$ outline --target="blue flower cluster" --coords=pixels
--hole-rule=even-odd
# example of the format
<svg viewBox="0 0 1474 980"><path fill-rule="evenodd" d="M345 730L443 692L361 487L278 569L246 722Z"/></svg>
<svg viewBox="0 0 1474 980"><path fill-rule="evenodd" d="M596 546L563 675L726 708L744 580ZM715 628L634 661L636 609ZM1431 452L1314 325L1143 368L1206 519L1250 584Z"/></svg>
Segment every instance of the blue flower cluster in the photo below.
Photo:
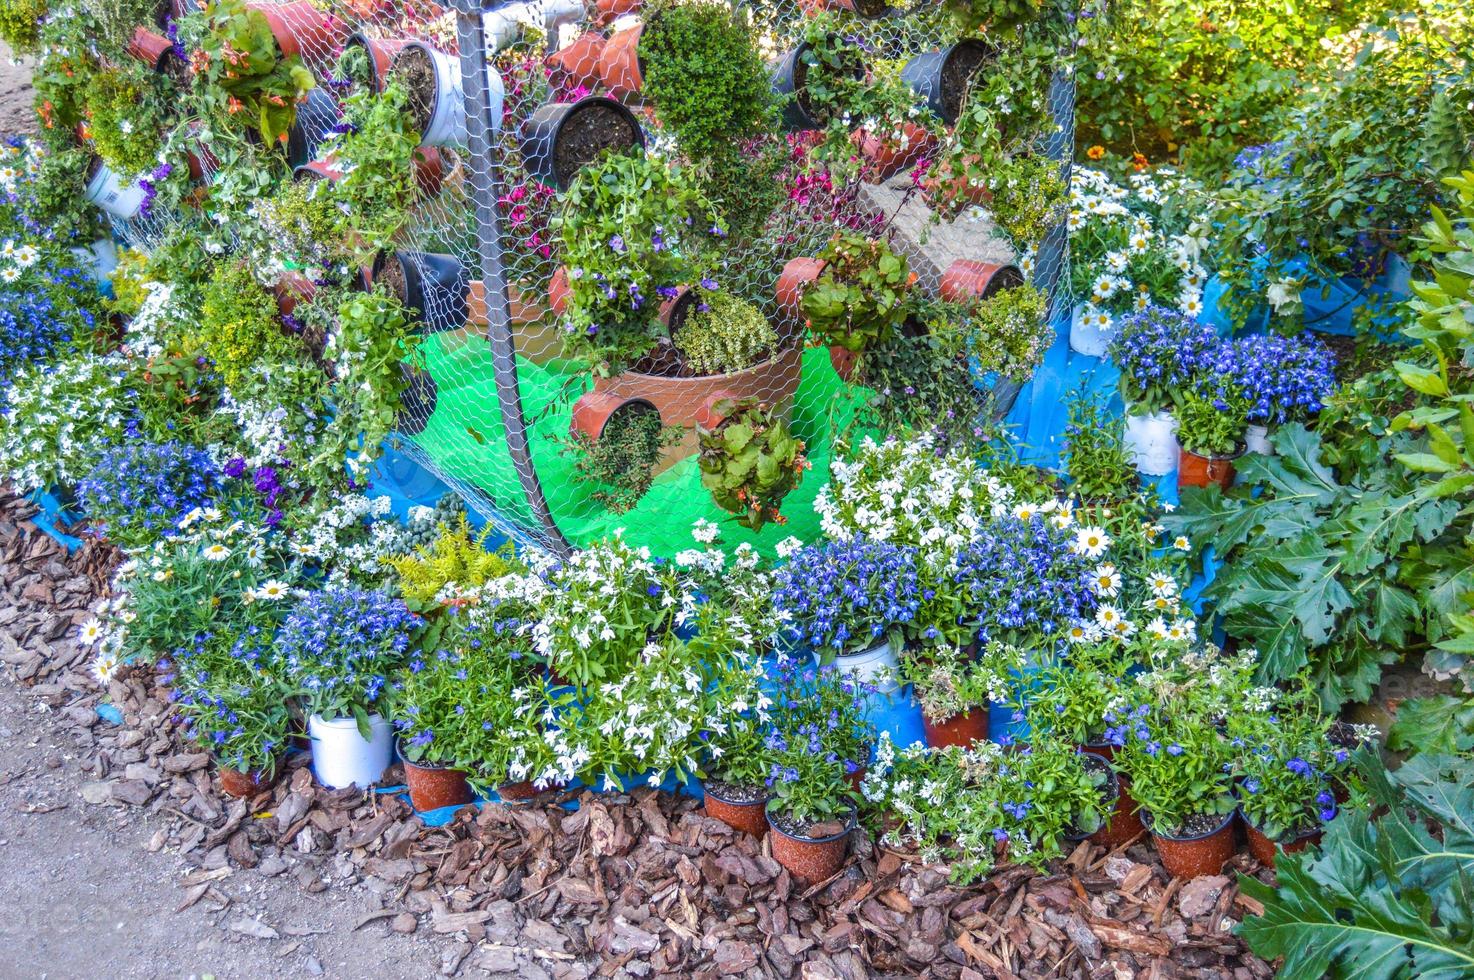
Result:
<svg viewBox="0 0 1474 980"><path fill-rule="evenodd" d="M80 276L71 269L47 274L47 280L56 290L36 289L0 290L0 390L10 386L16 370L29 364L46 362L72 340L77 326L89 329L95 324L93 314L84 308L57 300L57 295L67 296L69 290L78 289Z"/></svg>
<svg viewBox="0 0 1474 980"><path fill-rule="evenodd" d="M1304 419L1318 413L1336 385L1334 355L1325 344L1309 336L1285 337L1270 333L1240 337L1232 342L1229 374L1238 388L1250 402L1249 421L1260 424L1279 424Z"/></svg>
<svg viewBox="0 0 1474 980"><path fill-rule="evenodd" d="M80 504L92 520L98 532L125 546L158 538L175 535L180 519L192 510L212 504L221 489L222 474L207 451L177 441L158 443L137 437L105 451L92 471L78 483L77 492Z"/></svg>
<svg viewBox="0 0 1474 980"><path fill-rule="evenodd" d="M284 661L286 673L317 711L374 705L390 682L390 676L402 666L414 631L422 621L399 600L381 591L342 586L332 586L302 598L287 617L277 639L277 654Z"/></svg>
<svg viewBox="0 0 1474 980"><path fill-rule="evenodd" d="M957 558L954 579L976 618L978 639L984 643L1024 631L1048 637L1093 614L1096 598L1090 583L1089 560L1073 551L1071 533L1056 528L1038 516L1026 522L1009 516L992 524L981 537L967 546Z"/></svg>
<svg viewBox="0 0 1474 980"><path fill-rule="evenodd" d="M913 619L920 604L915 549L858 537L808 546L795 554L776 572L775 609L792 616L791 630L796 639L814 649L856 653L880 641L888 631Z"/></svg>
<svg viewBox="0 0 1474 980"><path fill-rule="evenodd" d="M1119 331L1110 346L1110 356L1138 392L1171 391L1188 386L1197 378L1215 367L1224 345L1213 328L1177 311L1163 307L1152 306L1121 318Z"/></svg>

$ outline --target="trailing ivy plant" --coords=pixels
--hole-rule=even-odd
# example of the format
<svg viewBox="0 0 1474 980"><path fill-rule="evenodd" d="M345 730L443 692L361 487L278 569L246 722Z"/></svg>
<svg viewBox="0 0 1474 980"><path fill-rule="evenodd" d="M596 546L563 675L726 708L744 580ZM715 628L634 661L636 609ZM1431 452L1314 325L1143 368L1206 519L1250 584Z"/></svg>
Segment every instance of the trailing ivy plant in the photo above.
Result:
<svg viewBox="0 0 1474 980"><path fill-rule="evenodd" d="M1455 978L1474 974L1474 773L1474 756L1422 755L1388 773L1374 753L1363 749L1356 757L1377 807L1347 810L1328 825L1320 848L1276 855L1277 888L1240 874L1242 892L1263 906L1262 914L1246 919L1238 930L1254 952L1267 959L1283 958L1277 974L1287 980L1317 980L1324 976Z"/></svg>
<svg viewBox="0 0 1474 980"><path fill-rule="evenodd" d="M1457 594L1435 583L1425 570L1430 555L1451 547L1460 503L1422 493L1413 478L1391 458L1406 442L1389 436L1379 440L1376 460L1343 478L1323 461L1321 437L1298 423L1282 427L1271 438L1277 454L1244 456L1238 463L1239 482L1227 495L1217 487L1186 489L1179 510L1162 518L1170 533L1191 538L1198 553L1211 544L1221 565L1202 594L1211 612L1221 616L1226 632L1259 649L1261 682L1286 680L1307 667L1328 710L1348 701L1368 699L1379 679L1382 666L1423 647L1429 624L1457 601Z"/></svg>

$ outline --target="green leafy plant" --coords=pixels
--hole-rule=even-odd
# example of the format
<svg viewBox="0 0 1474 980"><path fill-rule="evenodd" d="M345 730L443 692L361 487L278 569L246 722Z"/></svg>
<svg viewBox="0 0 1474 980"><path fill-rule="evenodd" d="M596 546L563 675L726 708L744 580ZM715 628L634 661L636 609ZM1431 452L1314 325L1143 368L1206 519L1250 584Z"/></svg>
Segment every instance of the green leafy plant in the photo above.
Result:
<svg viewBox="0 0 1474 980"><path fill-rule="evenodd" d="M652 101L661 120L675 131L684 151L695 160L728 150L734 141L758 134L769 117L772 98L768 75L748 26L734 18L731 7L706 0L658 3L645 11L645 25L639 41L639 55L644 66L643 94Z"/></svg>
<svg viewBox="0 0 1474 980"><path fill-rule="evenodd" d="M1219 817L1231 813L1237 804L1232 795L1232 765L1236 752L1215 728L1216 719L1188 694L1146 699L1121 725L1120 745L1116 745L1113 762L1131 781L1131 795L1151 817L1151 831L1170 837L1182 837L1214 829Z"/></svg>
<svg viewBox="0 0 1474 980"><path fill-rule="evenodd" d="M721 508L736 515L738 523L757 532L770 521L781 524L787 521L779 512L782 501L799 484L810 465L805 455L805 443L792 435L784 415L754 395L738 399L722 399L714 408L724 419L711 429L698 424L697 433L700 452L698 462L702 484Z"/></svg>
<svg viewBox="0 0 1474 980"><path fill-rule="evenodd" d="M269 366L301 356L303 349L300 340L287 334L283 327L276 301L243 263L225 260L217 265L204 290L200 321L191 338L191 347L211 359L230 390L244 394L258 382L260 374Z"/></svg>
<svg viewBox="0 0 1474 980"><path fill-rule="evenodd" d="M910 271L906 258L893 252L886 242L855 232L841 232L816 257L825 265L820 275L803 293L802 310L812 331L827 343L858 353L888 340L905 319L909 311Z"/></svg>
<svg viewBox="0 0 1474 980"><path fill-rule="evenodd" d="M164 133L170 117L167 100L171 97L162 76L133 59L119 67L100 70L91 76L84 95L84 110L88 120L88 132L99 156L120 178L127 180L156 169Z"/></svg>
<svg viewBox="0 0 1474 980"><path fill-rule="evenodd" d="M393 246L396 235L404 225L417 192L412 162L421 141L411 122L411 115L407 110L409 95L401 82L391 79L382 93L364 92L350 97L345 107L345 119L350 128L326 147L342 174L336 181L320 181L317 189L332 201L335 237L348 245L359 264L370 264L375 256Z"/></svg>
<svg viewBox="0 0 1474 980"><path fill-rule="evenodd" d="M332 363L333 393L336 408L326 442L318 454L325 461L347 459L351 473L365 478L369 465L379 457L382 444L393 429L413 372L421 369L419 350L420 339L403 305L381 288L368 292L349 292L337 306L337 331L328 334L324 354Z"/></svg>
<svg viewBox="0 0 1474 980"><path fill-rule="evenodd" d="M423 614L435 609L443 598L458 598L472 592L489 581L510 574L527 571L515 558L510 543L494 552L485 547L494 530L490 524L480 534L473 534L464 511L454 522L442 523L430 545L417 547L413 553L390 559L390 563L398 574L400 591L411 611Z"/></svg>
<svg viewBox="0 0 1474 980"><path fill-rule="evenodd" d="M1054 339L1054 332L1047 322L1047 296L1031 285L1024 284L1002 290L972 306L968 312L970 332L968 351L980 370L1018 381L1026 381L1043 360L1044 354Z"/></svg>
<svg viewBox="0 0 1474 980"><path fill-rule="evenodd" d="M1065 434L1065 447L1062 455L1065 471L1069 475L1071 492L1088 501L1112 501L1135 493L1138 481L1134 463L1124 444L1124 420L1120 417L1104 411L1096 399L1084 391L1078 391L1070 401Z"/></svg>
<svg viewBox="0 0 1474 980"><path fill-rule="evenodd" d="M1130 650L1121 644L1110 641L1072 646L1064 657L1055 658L1041 667L1036 676L1037 683L1020 688L1018 697L1011 703L1024 712L1031 730L1048 733L1053 737L1077 746L1104 744L1111 709L1125 704L1129 687L1127 672L1137 662Z"/></svg>
<svg viewBox="0 0 1474 980"><path fill-rule="evenodd" d="M562 210L553 220L553 228L561 242L569 287L564 338L569 354L587 359L602 374L615 374L652 349L667 332L658 315L662 299L672 298L681 285L714 289L719 285L701 270L709 240L726 232L712 220L714 211L689 173L651 154L611 154L581 171L566 194Z"/></svg>
<svg viewBox="0 0 1474 980"><path fill-rule="evenodd" d="M1241 450L1247 425L1248 402L1241 394L1230 386L1222 385L1215 391L1201 385L1183 393L1176 415L1178 423L1177 437L1184 450L1202 456L1230 456Z"/></svg>
<svg viewBox="0 0 1474 980"><path fill-rule="evenodd" d="M691 369L701 375L729 373L751 367L777 350L779 339L776 331L755 305L728 292L719 292L706 300L707 309L690 313L673 339Z"/></svg>
<svg viewBox="0 0 1474 980"><path fill-rule="evenodd" d="M171 686L176 696L172 708L185 720L184 732L215 757L219 764L253 776L271 778L287 746L292 722L287 688L269 668L269 637L248 633L232 643L209 642L198 652L182 651L174 660Z"/></svg>
<svg viewBox="0 0 1474 980"><path fill-rule="evenodd" d="M1020 254L1032 254L1050 230L1064 218L1066 212L1067 190L1059 162L1034 153L1017 153L1001 157L987 170L986 185L990 194L988 209L996 224ZM965 180L976 180L978 175L967 175L967 170L981 165L964 161L962 168Z"/></svg>
<svg viewBox="0 0 1474 980"><path fill-rule="evenodd" d="M247 6L244 0L210 0L202 9L186 18L180 30L194 48L189 61L196 77L191 96L210 119L237 133L253 129L269 147L280 143L295 120L298 104L315 85L311 70L304 66L299 55L283 56L264 14Z"/></svg>
<svg viewBox="0 0 1474 980"><path fill-rule="evenodd" d="M579 480L594 487L591 496L613 514L626 513L636 505L649 489L654 479L654 469L666 447L675 445L683 437L680 427L665 425L656 410L646 405L632 404L616 410L608 419L601 434L595 439L575 429L564 443L563 452L575 458L575 467Z"/></svg>
<svg viewBox="0 0 1474 980"><path fill-rule="evenodd" d="M986 709L990 702L1002 703L1007 699L1010 683L1009 671L1022 664L1022 658L1002 644L993 643L980 655L961 649L940 647L909 655L902 661L902 673L907 683L911 684L924 716L933 723L940 723L975 710Z"/></svg>
<svg viewBox="0 0 1474 980"><path fill-rule="evenodd" d="M1246 919L1238 931L1258 956L1283 959L1278 974L1288 980L1314 980L1328 974L1388 977L1462 977L1474 972L1474 893L1468 884L1474 867L1474 759L1467 754L1455 756L1421 755L1389 773L1374 752L1362 751L1355 764L1364 771L1375 808L1347 812L1329 825L1320 848L1276 856L1277 888L1241 874L1240 888L1264 908L1263 914Z"/></svg>
<svg viewBox="0 0 1474 980"><path fill-rule="evenodd" d="M1459 503L1418 493L1407 472L1389 459L1398 446L1390 437L1376 442L1376 458L1368 468L1344 479L1323 462L1322 438L1297 423L1280 428L1271 438L1275 456L1250 455L1238 461L1239 484L1226 494L1216 487L1184 490L1182 507L1161 519L1170 533L1193 539L1200 550L1211 543L1222 566L1202 595L1229 634L1259 648L1261 680L1286 680L1308 666L1327 708L1369 697L1383 665L1420 648L1429 614L1453 609L1458 597L1418 563L1398 556L1431 552L1445 546Z"/></svg>
<svg viewBox="0 0 1474 980"><path fill-rule="evenodd" d="M41 40L41 29L49 9L49 0L16 0L0 9L0 37L17 56L36 53Z"/></svg>
<svg viewBox="0 0 1474 980"><path fill-rule="evenodd" d="M1009 28L1039 17L1044 0L947 0L944 6L964 34L985 26L1000 30Z"/></svg>

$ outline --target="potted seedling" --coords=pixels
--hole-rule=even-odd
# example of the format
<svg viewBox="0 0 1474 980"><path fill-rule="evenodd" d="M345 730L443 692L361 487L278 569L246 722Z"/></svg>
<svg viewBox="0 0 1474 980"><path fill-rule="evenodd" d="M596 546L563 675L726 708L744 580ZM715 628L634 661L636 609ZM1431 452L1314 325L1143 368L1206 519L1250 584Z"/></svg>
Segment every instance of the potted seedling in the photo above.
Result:
<svg viewBox="0 0 1474 980"><path fill-rule="evenodd" d="M935 648L911 652L902 662L903 673L920 705L927 744L935 749L956 745L965 748L987 739L991 702L1003 703L1008 697L1009 671L1021 665L1021 661L1007 645L992 643L982 653L956 648Z"/></svg>
<svg viewBox="0 0 1474 980"><path fill-rule="evenodd" d="M719 397L712 406L712 418L706 423L698 421L697 432L700 454L698 462L702 483L719 507L735 515L739 524L757 532L768 522L786 523L779 511L783 499L796 487L810 465L804 453L804 443L792 435L785 419L755 395L738 399Z"/></svg>
<svg viewBox="0 0 1474 980"><path fill-rule="evenodd" d="M1235 474L1235 462L1244 452L1244 435L1247 424L1247 403L1240 391L1230 385L1220 384L1215 390L1204 385L1184 392L1178 412L1178 437L1181 444L1177 482L1179 488L1216 485L1225 491L1232 485Z"/></svg>
<svg viewBox="0 0 1474 980"><path fill-rule="evenodd" d="M178 658L173 683L175 709L185 720L185 733L212 754L217 763L222 791L231 797L252 798L269 789L289 740L290 715L285 687L266 670L230 656L228 651L211 651Z"/></svg>
<svg viewBox="0 0 1474 980"><path fill-rule="evenodd" d="M367 591L348 586L330 586L301 598L283 624L277 643L278 655L287 663L287 678L302 701L312 743L314 775L327 788L366 787L378 782L390 762L392 751L392 726L380 709L392 689L392 681L405 664L413 632L421 622L400 601L378 591Z"/></svg>
<svg viewBox="0 0 1474 980"><path fill-rule="evenodd" d="M805 32L805 40L779 58L771 70L771 88L782 104L782 121L789 130L824 129L833 120L839 118L865 89L867 72L864 53L860 47L837 31L826 30L827 21L815 22Z"/></svg>

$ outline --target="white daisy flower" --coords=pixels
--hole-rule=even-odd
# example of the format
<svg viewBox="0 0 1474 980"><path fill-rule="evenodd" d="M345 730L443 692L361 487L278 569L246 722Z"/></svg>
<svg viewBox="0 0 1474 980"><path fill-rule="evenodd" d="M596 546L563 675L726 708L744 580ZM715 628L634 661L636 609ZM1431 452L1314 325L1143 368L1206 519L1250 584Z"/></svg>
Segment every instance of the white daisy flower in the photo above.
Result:
<svg viewBox="0 0 1474 980"><path fill-rule="evenodd" d="M1103 529L1093 526L1087 526L1077 530L1073 548L1076 553L1092 558L1097 558L1109 547L1111 540Z"/></svg>
<svg viewBox="0 0 1474 980"><path fill-rule="evenodd" d="M219 543L215 543L207 546L203 551L204 557L212 561L222 561L229 557L231 553L229 548Z"/></svg>
<svg viewBox="0 0 1474 980"><path fill-rule="evenodd" d="M1098 594L1104 596L1113 598L1118 595L1122 582L1121 576L1115 565L1110 563L1098 565L1093 574L1093 584Z"/></svg>

